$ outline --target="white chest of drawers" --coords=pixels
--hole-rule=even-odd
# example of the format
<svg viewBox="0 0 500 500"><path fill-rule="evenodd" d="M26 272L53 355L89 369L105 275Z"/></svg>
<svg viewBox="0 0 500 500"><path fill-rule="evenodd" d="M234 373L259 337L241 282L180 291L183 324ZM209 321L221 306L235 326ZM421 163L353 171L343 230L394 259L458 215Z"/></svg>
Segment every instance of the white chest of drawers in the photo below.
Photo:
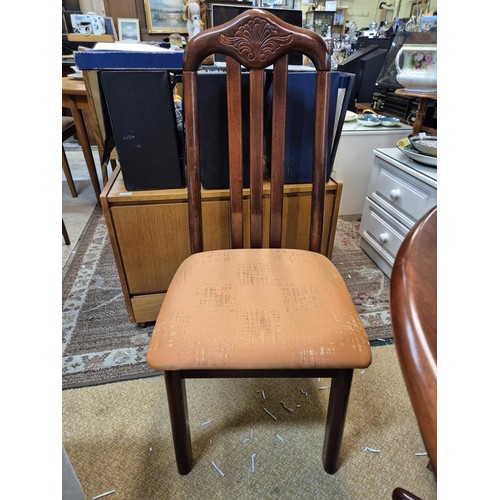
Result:
<svg viewBox="0 0 500 500"><path fill-rule="evenodd" d="M415 223L429 210L437 204L437 169L420 164L408 158L396 148L383 148L374 150L375 159L364 205L360 228L361 238L361 247L383 271L390 278L396 255L403 240Z"/></svg>
<svg viewBox="0 0 500 500"><path fill-rule="evenodd" d="M332 177L343 183L339 215L350 215L362 213L372 168L373 149L394 147L398 140L408 136L412 131L412 127L402 123L395 127L386 127L382 126L372 127L366 127L356 121L350 121L344 123L333 167Z"/></svg>

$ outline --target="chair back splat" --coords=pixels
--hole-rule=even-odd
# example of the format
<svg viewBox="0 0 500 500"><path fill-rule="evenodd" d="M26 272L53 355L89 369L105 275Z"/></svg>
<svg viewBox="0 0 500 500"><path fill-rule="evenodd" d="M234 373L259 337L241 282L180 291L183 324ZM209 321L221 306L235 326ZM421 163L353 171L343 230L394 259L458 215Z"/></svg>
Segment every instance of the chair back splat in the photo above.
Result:
<svg viewBox="0 0 500 500"><path fill-rule="evenodd" d="M192 254L181 264L171 282L157 318L146 359L149 367L164 371L177 467L180 474L190 473L193 459L189 428L185 378L332 377L323 449L323 468L330 474L336 472L354 368L366 368L371 362L371 352L366 333L345 283L330 259L321 253L326 176L330 77L330 57L325 41L314 32L286 24L268 12L253 8L226 24L200 32L189 41L184 53L183 81L190 239ZM231 236L231 249L204 251L202 225L198 83L198 70L203 60L213 53L226 54L226 70ZM302 53L314 63L316 69L312 185L309 250L282 248L282 233L288 57L289 53ZM263 220L264 152L269 151L270 163L269 238L262 232L269 222ZM246 138L249 142L250 195L249 218L243 194ZM273 65L272 92L273 101L271 113L267 113L265 87L269 65ZM271 115L271 146L264 138L264 121ZM242 113L242 102L246 102L246 93L240 85L249 82L249 113ZM249 220L249 228L243 229L243 219ZM248 130L243 117L250 116ZM242 66L250 73L242 76Z"/></svg>
<svg viewBox="0 0 500 500"><path fill-rule="evenodd" d="M241 64L249 70L250 86L250 246L255 249L263 246L263 222L262 218L264 138L264 69L273 63L273 95L271 161L271 198L269 247L281 247L285 135L287 74L289 53L303 53L313 62L317 70L314 127L313 182L309 249L320 253L322 239L327 155L328 108L330 85L330 56L324 41L320 36L309 30L293 27L270 14L261 10L255 9L247 11L231 21L220 26L201 32L191 40L185 50L183 75L191 246L192 253L203 251L199 141L197 72L203 60L214 52L226 55L227 92L229 143L231 234L232 248L243 248L243 214L242 177L243 153L241 89Z"/></svg>

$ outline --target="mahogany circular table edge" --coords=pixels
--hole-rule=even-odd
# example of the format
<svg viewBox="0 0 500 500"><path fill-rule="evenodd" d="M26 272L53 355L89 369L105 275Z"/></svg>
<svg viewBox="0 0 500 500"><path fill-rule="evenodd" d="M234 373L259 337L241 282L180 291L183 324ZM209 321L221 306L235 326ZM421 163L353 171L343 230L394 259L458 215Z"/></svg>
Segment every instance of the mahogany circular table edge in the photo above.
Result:
<svg viewBox="0 0 500 500"><path fill-rule="evenodd" d="M390 305L395 346L408 393L433 470L437 475L437 254L437 206L427 212L413 227L404 240L398 252L392 271L390 293Z"/></svg>
<svg viewBox="0 0 500 500"><path fill-rule="evenodd" d="M395 92L396 95L425 98L430 99L437 99L437 91L433 92L415 92L409 91L405 89L396 89Z"/></svg>

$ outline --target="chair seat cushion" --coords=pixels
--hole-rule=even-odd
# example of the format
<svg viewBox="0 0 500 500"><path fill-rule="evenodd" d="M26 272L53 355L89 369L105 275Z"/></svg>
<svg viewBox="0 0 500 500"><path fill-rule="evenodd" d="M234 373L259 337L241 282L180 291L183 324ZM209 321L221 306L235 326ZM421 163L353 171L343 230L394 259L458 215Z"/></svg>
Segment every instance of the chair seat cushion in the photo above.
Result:
<svg viewBox="0 0 500 500"><path fill-rule="evenodd" d="M170 285L157 319L147 355L147 365L158 370L255 369L308 369L365 368L371 363L371 352L367 336L343 279L331 261L321 254L309 251L288 249L239 249L210 251L191 255L181 264Z"/></svg>
<svg viewBox="0 0 500 500"><path fill-rule="evenodd" d="M62 116L62 129L63 131L74 124L74 120L72 117L66 116Z"/></svg>

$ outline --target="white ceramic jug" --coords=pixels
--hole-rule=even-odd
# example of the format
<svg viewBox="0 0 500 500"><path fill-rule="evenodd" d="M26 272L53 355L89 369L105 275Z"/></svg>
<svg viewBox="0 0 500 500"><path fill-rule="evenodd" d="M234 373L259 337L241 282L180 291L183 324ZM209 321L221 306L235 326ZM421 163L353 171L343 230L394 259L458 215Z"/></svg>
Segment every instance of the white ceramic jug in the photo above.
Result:
<svg viewBox="0 0 500 500"><path fill-rule="evenodd" d="M395 64L397 72L396 80L408 91L419 93L428 93L437 91L437 45L406 44L402 46L395 58ZM402 68L400 65L400 61L402 54L404 60Z"/></svg>

